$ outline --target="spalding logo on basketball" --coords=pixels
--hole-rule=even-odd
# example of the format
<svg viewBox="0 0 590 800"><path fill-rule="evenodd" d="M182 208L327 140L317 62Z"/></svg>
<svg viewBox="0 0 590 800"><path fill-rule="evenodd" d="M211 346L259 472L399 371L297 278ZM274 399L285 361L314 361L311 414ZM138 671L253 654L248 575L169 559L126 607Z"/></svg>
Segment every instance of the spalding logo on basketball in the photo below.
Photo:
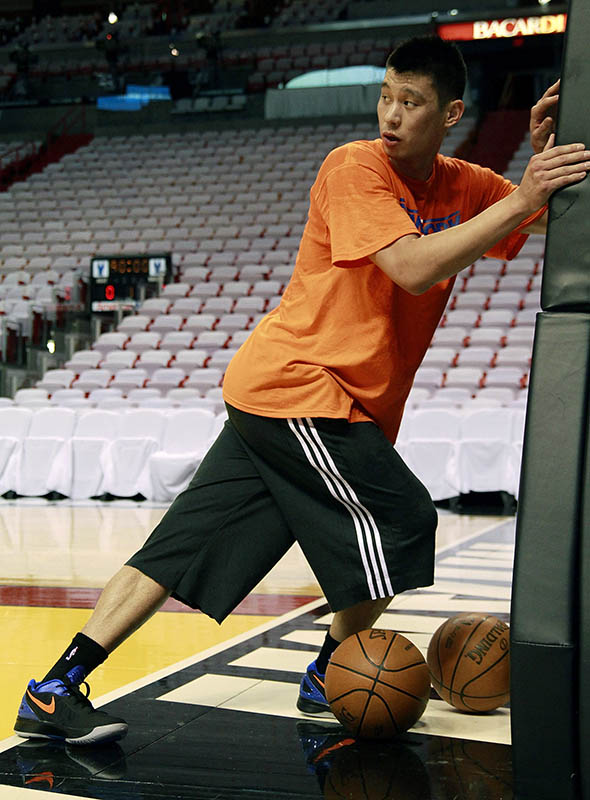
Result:
<svg viewBox="0 0 590 800"><path fill-rule="evenodd" d="M405 731L416 723L425 710L430 694L430 682L427 665L422 655L415 645L403 636L390 630L369 629L346 638L333 653L327 669L325 685L326 695L332 711L342 725L355 736L361 738L389 738Z"/></svg>
<svg viewBox="0 0 590 800"><path fill-rule="evenodd" d="M428 647L427 661L433 686L442 699L461 711L472 712L483 712L495 709L507 703L510 695L510 650L509 627L495 616L482 614L464 613L453 617L444 622L435 632Z"/></svg>

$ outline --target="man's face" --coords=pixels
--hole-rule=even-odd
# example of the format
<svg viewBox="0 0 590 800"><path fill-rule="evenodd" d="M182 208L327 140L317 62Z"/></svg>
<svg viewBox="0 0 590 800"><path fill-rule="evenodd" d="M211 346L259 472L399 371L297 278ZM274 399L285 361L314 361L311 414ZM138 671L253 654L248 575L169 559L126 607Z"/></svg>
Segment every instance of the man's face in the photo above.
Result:
<svg viewBox="0 0 590 800"><path fill-rule="evenodd" d="M429 77L418 73L399 73L389 68L386 72L377 109L381 139L384 151L392 164L398 171L409 177L426 180L431 173L433 161L439 149L448 127L448 105L441 109L437 93Z"/></svg>

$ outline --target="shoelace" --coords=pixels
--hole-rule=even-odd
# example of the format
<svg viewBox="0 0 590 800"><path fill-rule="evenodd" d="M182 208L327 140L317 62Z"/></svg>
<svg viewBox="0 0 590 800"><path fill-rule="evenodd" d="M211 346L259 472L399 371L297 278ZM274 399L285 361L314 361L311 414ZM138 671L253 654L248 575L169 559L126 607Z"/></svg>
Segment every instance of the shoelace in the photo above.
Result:
<svg viewBox="0 0 590 800"><path fill-rule="evenodd" d="M64 679L64 684L68 689L72 696L77 700L82 703L86 706L90 706L91 704L89 700L90 688L88 683L84 681L80 684L76 685ZM81 689L82 686L84 686L86 690L84 694Z"/></svg>

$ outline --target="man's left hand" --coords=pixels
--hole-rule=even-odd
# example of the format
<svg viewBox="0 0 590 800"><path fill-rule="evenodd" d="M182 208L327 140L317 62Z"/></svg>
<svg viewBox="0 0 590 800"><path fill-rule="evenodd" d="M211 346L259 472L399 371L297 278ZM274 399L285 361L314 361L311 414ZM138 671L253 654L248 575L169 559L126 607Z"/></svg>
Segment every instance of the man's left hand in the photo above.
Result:
<svg viewBox="0 0 590 800"><path fill-rule="evenodd" d="M544 94L532 108L530 118L530 127L529 125L531 143L534 153L538 154L542 152L546 146L550 136L555 130L555 121L559 96L560 79L546 90Z"/></svg>

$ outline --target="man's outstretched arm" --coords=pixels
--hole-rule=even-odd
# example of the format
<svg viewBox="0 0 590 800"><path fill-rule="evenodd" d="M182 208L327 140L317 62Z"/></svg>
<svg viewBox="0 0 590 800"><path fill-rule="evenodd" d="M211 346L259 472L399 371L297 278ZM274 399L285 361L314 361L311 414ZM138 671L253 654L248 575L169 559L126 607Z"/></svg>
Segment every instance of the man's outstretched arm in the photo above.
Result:
<svg viewBox="0 0 590 800"><path fill-rule="evenodd" d="M543 152L532 156L526 169L521 183L516 190L471 219L455 227L424 236L406 235L370 257L395 283L412 294L421 294L437 283L454 275L481 257L525 220L545 205L553 191L581 180L590 172L590 153L582 143L554 146L554 135L552 134Z"/></svg>

